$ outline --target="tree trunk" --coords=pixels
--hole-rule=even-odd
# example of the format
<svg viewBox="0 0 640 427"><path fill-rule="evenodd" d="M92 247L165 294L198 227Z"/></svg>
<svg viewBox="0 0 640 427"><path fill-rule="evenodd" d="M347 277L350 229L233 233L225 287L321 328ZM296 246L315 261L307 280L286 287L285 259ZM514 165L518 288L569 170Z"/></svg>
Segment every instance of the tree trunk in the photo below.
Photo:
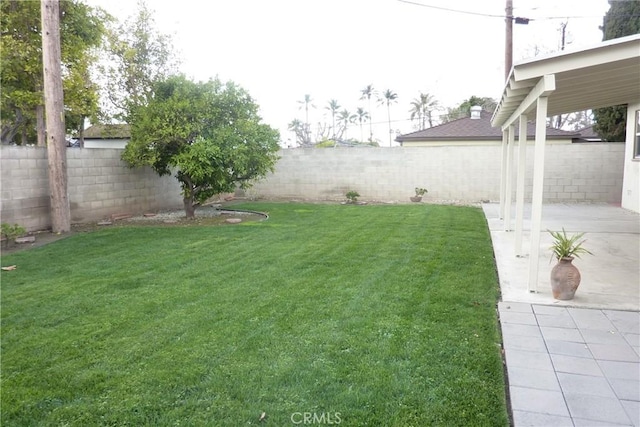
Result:
<svg viewBox="0 0 640 427"><path fill-rule="evenodd" d="M183 199L183 203L186 217L188 219L194 219L195 217L195 212L196 206L194 206L194 201L192 196L190 197L185 196Z"/></svg>
<svg viewBox="0 0 640 427"><path fill-rule="evenodd" d="M372 123L373 122L371 104L371 99L369 95L368 97L369 110L370 118L369 116L370 130L370 135L369 142L373 142L373 138Z"/></svg>
<svg viewBox="0 0 640 427"><path fill-rule="evenodd" d="M389 147L393 146L392 145L392 132L391 128L390 111L390 106L389 102L387 102L388 112L388 117L389 135Z"/></svg>
<svg viewBox="0 0 640 427"><path fill-rule="evenodd" d="M78 144L80 148L84 148L84 133L85 121L85 117L83 116L82 115L81 122L78 132L78 136L79 144Z"/></svg>
<svg viewBox="0 0 640 427"><path fill-rule="evenodd" d="M43 64L45 111L46 117L47 145L52 227L53 233L64 233L70 231L70 208L67 185L67 174L63 95L61 72L61 58L59 12L59 0L41 0Z"/></svg>
<svg viewBox="0 0 640 427"><path fill-rule="evenodd" d="M21 130L20 141L21 141L20 144L22 146L26 146L29 142L28 136L27 133L27 128L26 126L22 126Z"/></svg>
<svg viewBox="0 0 640 427"><path fill-rule="evenodd" d="M45 113L45 109L44 105L39 105L35 107L36 117L37 144L38 147L42 147L46 146L46 136Z"/></svg>
<svg viewBox="0 0 640 427"><path fill-rule="evenodd" d="M15 120L9 124L2 125L1 140L2 144L11 144L16 142L14 140L20 127L20 126L24 125L24 118L22 112L19 108L15 108Z"/></svg>

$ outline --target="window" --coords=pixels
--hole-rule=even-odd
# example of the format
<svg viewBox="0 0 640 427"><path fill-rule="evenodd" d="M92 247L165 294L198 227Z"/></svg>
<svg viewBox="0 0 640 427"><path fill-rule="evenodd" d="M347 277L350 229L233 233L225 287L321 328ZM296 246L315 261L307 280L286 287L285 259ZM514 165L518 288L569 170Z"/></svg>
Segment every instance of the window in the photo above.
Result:
<svg viewBox="0 0 640 427"><path fill-rule="evenodd" d="M640 159L640 110L637 110L635 116L635 134L634 155L634 159Z"/></svg>

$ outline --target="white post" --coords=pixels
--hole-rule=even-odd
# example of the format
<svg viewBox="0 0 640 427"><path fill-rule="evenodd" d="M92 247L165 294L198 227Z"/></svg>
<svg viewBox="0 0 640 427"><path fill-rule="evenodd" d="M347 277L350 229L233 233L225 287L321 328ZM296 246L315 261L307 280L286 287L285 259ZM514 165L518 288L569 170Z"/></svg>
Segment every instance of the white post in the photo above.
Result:
<svg viewBox="0 0 640 427"><path fill-rule="evenodd" d="M505 207L506 177L506 167L507 149L508 131L503 129L502 136L502 144L501 161L500 196L500 206L499 219L504 219Z"/></svg>
<svg viewBox="0 0 640 427"><path fill-rule="evenodd" d="M518 163L516 189L516 214L515 237L515 253L517 257L523 257L522 244L524 209L524 186L526 166L527 133L528 129L527 118L526 114L519 117Z"/></svg>
<svg viewBox="0 0 640 427"><path fill-rule="evenodd" d="M505 199L505 207L504 226L503 230L506 232L511 230L511 212L512 196L513 166L513 156L515 137L515 125L511 124L508 128L508 135L506 169Z"/></svg>
<svg viewBox="0 0 640 427"><path fill-rule="evenodd" d="M539 97L537 101L536 116L536 125L533 174L532 204L531 223L531 244L529 262L529 277L528 288L529 292L537 292L540 240L542 213L545 151L546 137L546 122L548 101L548 97Z"/></svg>

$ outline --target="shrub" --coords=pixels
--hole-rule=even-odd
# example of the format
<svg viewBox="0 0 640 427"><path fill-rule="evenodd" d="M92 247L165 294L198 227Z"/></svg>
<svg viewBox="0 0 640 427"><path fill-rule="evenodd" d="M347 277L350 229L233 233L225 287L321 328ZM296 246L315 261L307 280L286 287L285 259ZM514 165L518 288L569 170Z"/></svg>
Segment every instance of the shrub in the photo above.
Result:
<svg viewBox="0 0 640 427"><path fill-rule="evenodd" d="M26 230L18 224L11 225L7 223L1 223L1 234L5 241L5 247L7 247L10 241L15 239L15 238L25 234Z"/></svg>
<svg viewBox="0 0 640 427"><path fill-rule="evenodd" d="M357 198L361 196L360 195L358 192L352 190L346 193L346 198L347 198L349 203L357 203Z"/></svg>

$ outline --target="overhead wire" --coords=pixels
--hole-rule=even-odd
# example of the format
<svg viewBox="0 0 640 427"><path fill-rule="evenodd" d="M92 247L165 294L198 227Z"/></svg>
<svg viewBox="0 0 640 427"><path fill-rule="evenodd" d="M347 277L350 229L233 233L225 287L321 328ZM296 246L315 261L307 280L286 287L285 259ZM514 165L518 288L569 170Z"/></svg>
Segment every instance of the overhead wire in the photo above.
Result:
<svg viewBox="0 0 640 427"><path fill-rule="evenodd" d="M512 16L508 16L504 14L494 14L471 11L451 8L422 3L410 0L396 0L400 2L418 6L428 8L450 12L465 14L484 17L505 19L510 18L515 19L518 17ZM534 18L523 18L529 21L556 20L557 19L577 19L602 18L602 15L575 15L573 16L570 15L566 16L546 16ZM636 17L640 16L639 14L626 14L622 15L614 15L617 17Z"/></svg>
<svg viewBox="0 0 640 427"><path fill-rule="evenodd" d="M429 8L458 13L473 15L478 16L498 18L503 18L507 17L503 15L489 14L479 12L475 12L456 9L449 8L438 6L425 4L408 0L397 0L400 2Z"/></svg>

